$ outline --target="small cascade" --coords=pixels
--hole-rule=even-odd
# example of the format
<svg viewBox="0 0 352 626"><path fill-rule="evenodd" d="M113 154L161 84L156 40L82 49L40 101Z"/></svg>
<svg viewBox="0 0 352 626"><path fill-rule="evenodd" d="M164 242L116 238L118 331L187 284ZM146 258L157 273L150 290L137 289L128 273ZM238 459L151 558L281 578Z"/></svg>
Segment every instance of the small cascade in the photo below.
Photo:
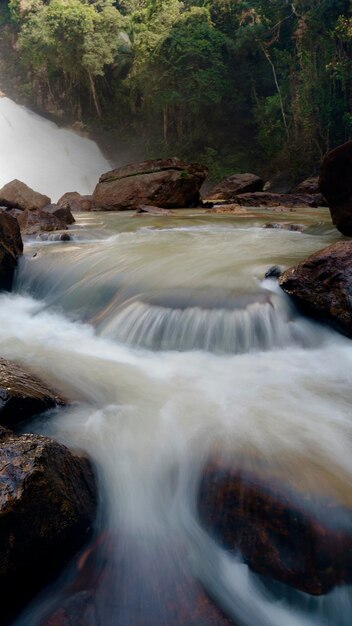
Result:
<svg viewBox="0 0 352 626"><path fill-rule="evenodd" d="M179 351L202 350L217 353L227 353L238 354L253 351L263 351L291 346L314 347L320 343L322 335L319 328L297 316L283 295L262 292L255 296L239 297L228 297L225 305L220 301L212 304L209 297L207 302L202 298L193 297L191 302L185 303L180 292L174 302L166 303L170 296L146 298L136 297L126 302L115 311L110 304L103 316L103 321L98 322L98 329L102 335L123 343L151 350L175 350Z"/></svg>

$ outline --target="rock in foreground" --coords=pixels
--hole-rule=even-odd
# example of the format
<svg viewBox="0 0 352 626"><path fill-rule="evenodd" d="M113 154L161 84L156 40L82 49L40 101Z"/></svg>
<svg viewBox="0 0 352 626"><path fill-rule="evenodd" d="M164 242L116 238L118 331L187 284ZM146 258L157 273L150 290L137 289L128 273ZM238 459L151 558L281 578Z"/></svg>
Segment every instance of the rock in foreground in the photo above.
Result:
<svg viewBox="0 0 352 626"><path fill-rule="evenodd" d="M352 581L352 511L343 507L292 491L272 478L270 482L253 473L241 472L215 462L207 467L201 482L198 503L200 517L207 529L228 549L240 551L245 562L256 572L284 583L310 594L319 595L326 593L336 586ZM338 520L335 527L332 520Z"/></svg>
<svg viewBox="0 0 352 626"><path fill-rule="evenodd" d="M0 359L0 425L11 428L15 428L25 421L58 405L63 405L64 401L60 396L48 388L43 382L23 368L12 362L4 359Z"/></svg>
<svg viewBox="0 0 352 626"><path fill-rule="evenodd" d="M236 174L219 183L212 188L210 190L206 195L206 201L217 203L218 202L230 202L235 200L237 195L245 193L258 192L263 190L264 181L259 177L250 173L243 174Z"/></svg>
<svg viewBox="0 0 352 626"><path fill-rule="evenodd" d="M19 226L15 218L5 213L0 213L0 290L10 290L12 285L14 274L17 264L18 258L23 254L23 245Z"/></svg>
<svg viewBox="0 0 352 626"><path fill-rule="evenodd" d="M320 190L327 200L331 214L333 223L341 233L347 236L352 236L352 140L327 153L322 163L319 184Z"/></svg>
<svg viewBox="0 0 352 626"><path fill-rule="evenodd" d="M1 429L2 438L0 452L0 583L2 591L1 612L2 619L16 613L29 599L52 579L86 541L90 535L95 518L97 494L94 474L87 459L76 457L65 447L45 437L30 434L18 437Z"/></svg>
<svg viewBox="0 0 352 626"><path fill-rule="evenodd" d="M35 191L24 183L16 179L15 179L0 189L0 205L5 207L31 211L34 210L39 210L43 208L51 202L50 198L47 196Z"/></svg>
<svg viewBox="0 0 352 626"><path fill-rule="evenodd" d="M296 266L285 271L281 277L279 283L282 289L293 298L295 303L306 313L325 322L329 323L342 333L352 338L352 302L351 298L352 288L352 242L347 241L336 243L312 255Z"/></svg>
<svg viewBox="0 0 352 626"><path fill-rule="evenodd" d="M150 205L163 208L181 208L197 206L200 200L200 188L206 177L208 172L207 168L199 164L188 164L176 158L149 161L125 166L111 171L101 176L93 194L93 204L95 210L108 210L112 211L136 209L142 205Z"/></svg>

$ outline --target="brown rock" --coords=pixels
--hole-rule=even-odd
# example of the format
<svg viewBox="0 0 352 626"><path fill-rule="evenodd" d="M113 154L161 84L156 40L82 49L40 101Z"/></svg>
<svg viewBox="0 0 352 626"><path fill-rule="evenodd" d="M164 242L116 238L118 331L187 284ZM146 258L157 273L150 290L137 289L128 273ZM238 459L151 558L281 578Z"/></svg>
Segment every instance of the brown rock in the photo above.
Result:
<svg viewBox="0 0 352 626"><path fill-rule="evenodd" d="M14 274L17 264L18 258L22 255L23 249L23 245L19 226L15 218L5 212L0 212L0 290L5 289L10 290L12 285Z"/></svg>
<svg viewBox="0 0 352 626"><path fill-rule="evenodd" d="M185 554L180 568L180 556L184 551L182 546L177 546L177 554L170 546L169 558L161 553L150 552L140 539L137 554L126 551L124 540L119 547L119 539L103 534L81 555L77 562L77 573L56 610L44 619L40 626L104 626L108 623L130 624L134 626L166 625L171 626L235 626L211 600L189 571ZM135 561L142 552L142 562L136 566Z"/></svg>
<svg viewBox="0 0 352 626"><path fill-rule="evenodd" d="M0 189L0 206L4 206L10 208L15 208L29 211L42 209L51 202L49 197L33 190L24 183L16 179L15 179Z"/></svg>
<svg viewBox="0 0 352 626"><path fill-rule="evenodd" d="M67 448L45 437L31 434L19 437L5 433L0 449L0 582L2 592L1 609L1 617L3 621L17 610L55 576L89 537L96 514L96 487L93 471L87 459L74 456Z"/></svg>
<svg viewBox="0 0 352 626"><path fill-rule="evenodd" d="M274 579L313 595L325 594L336 586L352 581L352 536L351 531L352 511L329 501L324 501L317 496L299 494L274 479L267 481L261 476L248 472L242 472L215 462L206 467L201 483L198 501L199 514L207 529L227 548L241 553L244 560L255 572Z"/></svg>
<svg viewBox="0 0 352 626"><path fill-rule="evenodd" d="M330 210L333 223L341 233L347 236L352 236L352 140L327 153L322 163L319 181L319 187L321 192L327 200Z"/></svg>
<svg viewBox="0 0 352 626"><path fill-rule="evenodd" d="M320 206L320 194L316 195L312 194L281 194L266 192L257 192L255 193L241 194L236 197L236 201L240 206L259 207L276 207L280 206L288 208L295 207L316 207Z"/></svg>
<svg viewBox="0 0 352 626"><path fill-rule="evenodd" d="M66 225L72 225L75 221L70 209L68 206L61 206L53 204L48 204L50 205L45 206L43 210L44 213L48 213L57 217L62 223Z"/></svg>
<svg viewBox="0 0 352 626"><path fill-rule="evenodd" d="M198 164L189 165L175 157L169 159L150 161L129 165L114 170L102 175L93 195L94 210L119 210L136 209L142 205L151 205L164 208L181 208L198 206L200 199L199 190L206 177L208 171L206 167Z"/></svg>
<svg viewBox="0 0 352 626"><path fill-rule="evenodd" d="M235 200L237 195L252 192L262 191L264 183L260 177L250 173L246 173L242 174L235 174L214 186L206 195L206 201L215 202L226 202Z"/></svg>
<svg viewBox="0 0 352 626"><path fill-rule="evenodd" d="M307 179L306 179L300 183L296 186L294 191L295 193L312 194L318 194L320 193L319 184L319 176L313 176Z"/></svg>
<svg viewBox="0 0 352 626"><path fill-rule="evenodd" d="M23 422L51 408L65 403L61 397L50 389L40 380L25 369L14 363L4 359L0 359L0 425L14 428Z"/></svg>
<svg viewBox="0 0 352 626"><path fill-rule="evenodd" d="M91 195L82 195L77 192L67 192L58 200L57 204L59 207L68 208L73 212L88 211L92 210L93 199Z"/></svg>
<svg viewBox="0 0 352 626"><path fill-rule="evenodd" d="M352 287L352 242L347 241L336 243L312 255L296 266L285 271L279 281L281 288L294 299L295 303L308 314L331 324L345 335L352 337L352 303L351 299Z"/></svg>
<svg viewBox="0 0 352 626"><path fill-rule="evenodd" d="M66 223L64 222L55 215L45 210L38 211L23 211L22 214L17 216L17 220L20 226L21 232L26 235L36 235L42 232L50 232L67 229Z"/></svg>

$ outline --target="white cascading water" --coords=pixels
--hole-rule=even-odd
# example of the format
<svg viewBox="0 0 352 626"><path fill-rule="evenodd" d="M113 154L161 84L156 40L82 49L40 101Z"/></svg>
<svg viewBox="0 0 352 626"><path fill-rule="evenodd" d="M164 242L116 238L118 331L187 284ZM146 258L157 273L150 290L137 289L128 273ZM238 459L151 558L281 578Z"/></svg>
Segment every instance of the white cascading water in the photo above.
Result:
<svg viewBox="0 0 352 626"><path fill-rule="evenodd" d="M349 340L296 314L272 281L261 280L270 264L290 265L339 236L325 224L307 234L262 229L259 222L206 216L190 217L182 212L168 219L95 214L79 215L69 243L28 241L17 275L14 294L0 295L0 355L26 364L74 402L69 409L41 418L32 428L55 437L73 449L86 450L97 464L102 502L97 531L108 529L111 537L107 566L112 593L107 598L98 582L95 597L95 621L84 626L165 626L171 623L172 613L197 593L198 580L237 626L350 626L352 619L351 589L344 586L319 599L280 586L279 590L268 587L237 558L224 551L204 530L196 512L197 485L202 466L212 449L230 454L236 464L261 459L278 469L291 482L333 497L351 507L352 455L351 386L352 348ZM16 622L16 626L41 626L45 615L59 605L65 579L49 589ZM196 623L186 611L182 624L189 626ZM320 212L305 218L312 223L322 218ZM56 170L57 178L65 181L65 171ZM217 622L206 621L203 626L218 626ZM52 142L49 123L46 140ZM177 595L182 582L183 595Z"/></svg>
<svg viewBox="0 0 352 626"><path fill-rule="evenodd" d="M28 109L15 103L7 97L0 97L0 127L1 147L3 156L0 171L0 187L14 179L19 179L37 191L47 195L55 202L67 191L76 191L82 194L91 194L101 174L110 170L111 166L94 142L69 130L60 128L55 124L37 115Z"/></svg>

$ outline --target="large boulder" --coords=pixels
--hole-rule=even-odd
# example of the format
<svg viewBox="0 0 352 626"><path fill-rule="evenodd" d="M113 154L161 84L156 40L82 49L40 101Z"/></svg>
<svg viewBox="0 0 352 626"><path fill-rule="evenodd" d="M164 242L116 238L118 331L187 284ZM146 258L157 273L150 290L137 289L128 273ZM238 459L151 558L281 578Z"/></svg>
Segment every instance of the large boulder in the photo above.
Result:
<svg viewBox="0 0 352 626"><path fill-rule="evenodd" d="M199 190L207 175L207 168L199 164L188 164L176 158L148 161L124 166L102 175L93 193L93 204L95 210L117 210L136 209L142 205L151 205L164 208L180 208L198 206L200 199Z"/></svg>
<svg viewBox="0 0 352 626"><path fill-rule="evenodd" d="M15 208L23 210L29 210L29 211L41 209L52 202L49 197L33 190L24 183L16 179L15 179L0 189L0 206L4 206L10 208Z"/></svg>
<svg viewBox="0 0 352 626"><path fill-rule="evenodd" d="M330 324L347 336L352 337L352 303L351 299L352 287L352 242L346 241L336 243L312 255L297 265L284 272L279 281L281 287L304 312Z"/></svg>
<svg viewBox="0 0 352 626"><path fill-rule="evenodd" d="M10 290L12 285L14 274L17 264L18 258L23 254L23 245L19 226L15 218L3 212L0 212L0 290Z"/></svg>
<svg viewBox="0 0 352 626"><path fill-rule="evenodd" d="M1 428L0 468L0 586L2 591L1 610L2 621L18 611L22 605L59 573L60 569L64 566L89 538L95 520L97 501L96 485L93 471L88 459L75 456L65 447L46 437L29 434L18 437Z"/></svg>
<svg viewBox="0 0 352 626"><path fill-rule="evenodd" d="M35 376L20 366L10 361L4 359L0 359L0 425L13 428L37 415L57 406L65 404L65 401L61 398L59 394L52 390L44 383Z"/></svg>
<svg viewBox="0 0 352 626"><path fill-rule="evenodd" d="M23 211L20 213L16 212L16 218L20 227L21 231L23 235L37 235L43 232L50 232L63 230L67 230L67 222L59 217L53 212L42 209L43 210L27 211ZM15 209L10 212L14 213Z"/></svg>
<svg viewBox="0 0 352 626"><path fill-rule="evenodd" d="M265 474L236 470L215 460L206 467L201 482L198 501L200 519L211 534L225 547L236 552L240 551L244 560L253 571L313 595L319 595L329 592L334 586L352 582L352 511L312 494L305 495L295 491L273 478L264 478Z"/></svg>
<svg viewBox="0 0 352 626"><path fill-rule="evenodd" d="M48 214L53 215L59 219L64 225L72 225L75 221L69 206L60 206L57 204L50 204L45 206L42 212Z"/></svg>
<svg viewBox="0 0 352 626"><path fill-rule="evenodd" d="M333 223L341 233L347 236L352 236L352 141L350 141L327 153L322 163L319 181L319 187L321 192L327 200L331 214Z"/></svg>
<svg viewBox="0 0 352 626"><path fill-rule="evenodd" d="M82 195L77 192L67 192L58 200L57 205L62 208L67 208L74 212L88 211L92 211L93 199L91 195Z"/></svg>
<svg viewBox="0 0 352 626"><path fill-rule="evenodd" d="M264 181L259 177L250 173L246 173L242 174L235 174L224 180L213 187L209 191L206 195L206 201L215 203L220 202L230 202L235 200L236 196L243 193L249 193L263 190Z"/></svg>

